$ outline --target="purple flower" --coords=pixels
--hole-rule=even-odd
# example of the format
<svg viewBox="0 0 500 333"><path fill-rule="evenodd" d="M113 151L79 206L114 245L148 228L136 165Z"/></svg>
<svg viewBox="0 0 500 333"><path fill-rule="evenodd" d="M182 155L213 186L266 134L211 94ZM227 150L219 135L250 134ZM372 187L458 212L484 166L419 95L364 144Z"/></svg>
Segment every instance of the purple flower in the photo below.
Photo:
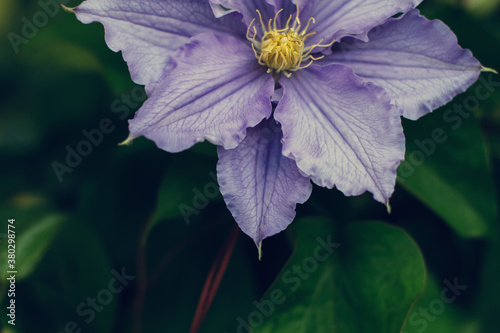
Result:
<svg viewBox="0 0 500 333"><path fill-rule="evenodd" d="M97 20L105 26L107 43L113 51L122 51L134 81L145 86L149 97L130 124L130 140L142 135L155 142L159 148L169 152L180 152L205 139L219 146L218 178L221 192L237 223L260 247L262 240L285 229L294 220L296 204L307 201L312 191L311 180L318 185L330 188L336 187L348 196L371 192L376 200L386 204L394 191L397 167L404 158L405 144L400 115L414 120L445 104L476 81L482 68L470 51L460 48L452 31L440 21L428 21L415 8L422 0L177 0L88 0L75 9L78 19L86 24Z"/></svg>

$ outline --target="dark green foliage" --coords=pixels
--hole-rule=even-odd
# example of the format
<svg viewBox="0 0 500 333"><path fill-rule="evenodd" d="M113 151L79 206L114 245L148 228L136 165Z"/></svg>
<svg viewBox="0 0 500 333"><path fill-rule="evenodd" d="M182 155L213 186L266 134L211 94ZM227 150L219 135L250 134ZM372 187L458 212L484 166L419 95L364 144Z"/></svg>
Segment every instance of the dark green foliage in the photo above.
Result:
<svg viewBox="0 0 500 333"><path fill-rule="evenodd" d="M31 17L39 8L37 1L0 1L0 56L0 320L2 333L61 332L189 332L203 285L217 253L236 224L224 204L215 180L216 148L204 143L177 155L158 150L154 144L141 137L128 147L117 146L128 136L127 122L145 99L144 88L133 85L122 57L106 48L101 24L82 25L71 14L60 11L36 36L18 45L17 54L7 37L10 32L21 34L23 16ZM480 81L446 106L417 121L403 121L407 142L407 160L399 169L398 185L391 200L392 214L366 194L359 197L344 197L340 192L316 187L310 200L298 208L297 219L288 230L263 242L263 260L259 262L253 241L241 234L218 292L199 332L243 332L270 333L372 332L377 333L447 333L496 332L500 305L500 229L498 223L498 190L500 183L500 92L497 88L471 111L459 113L453 107L463 105L484 81ZM500 69L500 30L499 1L425 1L420 8L427 17L441 19L455 31L462 46L470 49L485 66ZM17 271L16 292L16 327L7 324L7 219L16 218ZM328 242L339 244L328 248Z"/></svg>

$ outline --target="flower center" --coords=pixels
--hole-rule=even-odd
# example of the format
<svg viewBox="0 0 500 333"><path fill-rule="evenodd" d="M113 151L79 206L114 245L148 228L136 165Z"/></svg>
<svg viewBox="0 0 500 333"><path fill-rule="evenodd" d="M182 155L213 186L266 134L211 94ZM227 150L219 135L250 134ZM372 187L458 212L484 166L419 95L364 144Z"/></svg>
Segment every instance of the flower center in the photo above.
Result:
<svg viewBox="0 0 500 333"><path fill-rule="evenodd" d="M309 67L314 61L324 58L321 56L316 58L311 55L313 49L320 47L328 47L332 45L335 40L327 45L322 45L323 38L317 44L307 47L305 46L305 42L308 37L317 33L307 33L311 22L315 24L315 19L311 17L303 30L299 16L299 9L297 4L297 10L295 19L293 24L290 28L290 23L292 19L292 14L288 19L284 28L280 29L277 28L277 20L278 16L283 10L278 11L273 19L269 20L267 27L264 23L260 11L256 10L259 16L263 35L260 41L256 40L257 34L257 30L254 25L255 17L250 24L247 31L247 39L251 41L255 55L261 65L268 67L268 73L272 71L279 73L283 72L286 76L291 77L291 72ZM253 32L252 36L249 35Z"/></svg>

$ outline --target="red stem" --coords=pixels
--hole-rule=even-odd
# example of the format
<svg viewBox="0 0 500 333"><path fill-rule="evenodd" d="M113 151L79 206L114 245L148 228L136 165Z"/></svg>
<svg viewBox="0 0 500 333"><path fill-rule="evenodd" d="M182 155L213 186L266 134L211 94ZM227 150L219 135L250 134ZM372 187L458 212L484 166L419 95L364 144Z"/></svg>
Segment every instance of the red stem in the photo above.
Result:
<svg viewBox="0 0 500 333"><path fill-rule="evenodd" d="M240 229L236 226L228 236L228 238L217 255L205 282L197 307L191 328L190 333L197 333L201 325L207 314L225 273L239 234Z"/></svg>

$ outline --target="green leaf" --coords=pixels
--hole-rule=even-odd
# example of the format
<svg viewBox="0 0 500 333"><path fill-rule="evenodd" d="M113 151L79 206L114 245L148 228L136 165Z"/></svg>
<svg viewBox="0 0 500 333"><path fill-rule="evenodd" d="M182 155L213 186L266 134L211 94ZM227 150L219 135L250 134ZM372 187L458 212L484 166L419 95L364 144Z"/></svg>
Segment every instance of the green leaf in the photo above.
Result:
<svg viewBox="0 0 500 333"><path fill-rule="evenodd" d="M500 0L476 0L474 1L469 1L464 3L466 9L475 14L479 16L484 16L494 12L496 8L500 6Z"/></svg>
<svg viewBox="0 0 500 333"><path fill-rule="evenodd" d="M61 71L65 70L69 72L73 71L84 72L100 72L104 69L98 58L88 49L72 42L67 40L53 38L46 37L46 38L37 39L33 43L27 44L25 50L22 54L24 60L34 66L50 68L56 70Z"/></svg>
<svg viewBox="0 0 500 333"><path fill-rule="evenodd" d="M263 333L289 332L300 333L330 333L334 332L390 333L399 332L412 304L423 288L425 279L425 269L421 253L411 238L401 230L379 222L365 222L348 224L339 232L332 231L331 221L320 219L305 219L295 223L297 234L297 247L294 254L276 281L260 302L260 307L243 319L254 327L254 332ZM259 328L259 316L268 318Z"/></svg>
<svg viewBox="0 0 500 333"><path fill-rule="evenodd" d="M172 219L182 218L185 224L189 225L193 217L201 215L204 209L208 207L211 201L222 199L219 190L215 168L216 164L216 160L203 155L193 154L187 151L183 156L173 155L169 166L159 192L157 207L155 214L149 226L149 231L159 222Z"/></svg>
<svg viewBox="0 0 500 333"><path fill-rule="evenodd" d="M454 279L446 279L439 283L432 275L427 281L425 289L421 296L415 304L410 313L402 333L440 332L441 333L463 333L478 332L483 331L479 328L478 321L457 306L461 299L466 297L465 293L470 293L469 286L465 285L458 277ZM449 286L456 282L461 289L451 290Z"/></svg>
<svg viewBox="0 0 500 333"><path fill-rule="evenodd" d="M19 226L15 221L13 225L17 228L11 230L15 231L16 238L14 238L15 244L10 245L15 245L16 265L17 274L16 277L17 281L21 281L31 275L46 252L55 236L63 224L65 217L57 214L50 214L39 219L34 220L27 223L20 221ZM7 247L8 239L6 236L4 245L0 254L0 272L2 280L5 280L8 271L12 270L7 268Z"/></svg>
<svg viewBox="0 0 500 333"><path fill-rule="evenodd" d="M67 327L75 326L74 333L79 329L83 332L96 333L110 332L114 321L117 302L124 292L131 291L131 282L122 288L116 278L116 273L121 275L123 268L128 275L135 275L132 267L125 267L119 264L111 267L106 253L101 241L88 226L73 219L69 218L65 222L51 244L46 254L31 277L20 284L16 292L16 303L24 305L18 307L16 328L21 332L61 332L70 331ZM53 311L55 304L58 311ZM21 320L27 317L31 320ZM93 300L95 307L90 304Z"/></svg>
<svg viewBox="0 0 500 333"><path fill-rule="evenodd" d="M466 237L485 236L496 219L496 207L492 176L489 169L485 147L478 122L472 114L465 109L463 105L456 102L453 106L422 118L415 122L408 122L404 123L407 142L406 161L398 168L398 181L407 190L428 206L454 229L460 235ZM463 111L457 111L457 105Z"/></svg>

